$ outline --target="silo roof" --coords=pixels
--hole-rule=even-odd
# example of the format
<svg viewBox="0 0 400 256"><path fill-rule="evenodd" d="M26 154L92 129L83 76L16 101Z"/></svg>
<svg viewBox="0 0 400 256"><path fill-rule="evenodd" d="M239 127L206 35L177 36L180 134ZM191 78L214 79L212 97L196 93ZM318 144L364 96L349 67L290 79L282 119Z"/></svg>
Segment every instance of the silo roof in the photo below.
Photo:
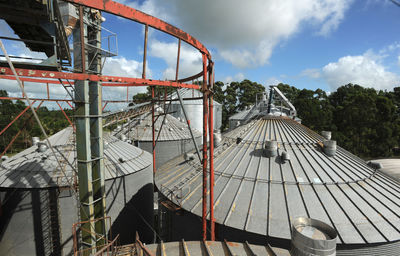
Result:
<svg viewBox="0 0 400 256"><path fill-rule="evenodd" d="M57 162L50 148L42 152L38 152L38 146L33 146L0 163L0 187L5 188L35 188L58 187L65 187L74 182L76 176L74 171L76 164L76 156L74 135L72 127L69 127L60 131L49 138L51 144L55 149L57 156L66 175L59 169ZM112 179L120 176L124 176L144 169L152 164L152 158L151 154L118 139L112 136L105 135L104 138L104 155L105 179Z"/></svg>
<svg viewBox="0 0 400 256"><path fill-rule="evenodd" d="M203 94L199 90L187 88L180 88L179 90L178 88L181 97L182 99L189 98L194 98L203 97ZM193 99L191 100L184 100L184 104L187 105L203 105L203 100L201 99ZM170 95L171 99L178 99L178 96L176 92L174 92ZM214 106L220 106L222 105L218 102L214 100ZM176 104L180 104L179 101L174 101L171 103Z"/></svg>
<svg viewBox="0 0 400 256"><path fill-rule="evenodd" d="M194 255L199 256L206 255L210 256L215 255L230 255L237 255L246 256L259 255L290 256L289 251L283 249L272 247L268 245L256 245L245 243L232 242L226 241L222 242L216 241L185 241L184 240L177 242L172 242L155 244L151 244L139 246L135 244L122 246L119 248L121 252L131 252L133 247L137 253L132 255L150 255L159 256L163 255L167 256L172 255Z"/></svg>
<svg viewBox="0 0 400 256"><path fill-rule="evenodd" d="M156 139L160 131L160 134L157 141L171 141L186 140L191 139L191 135L186 123L177 119L169 114L166 114L166 121L161 129L161 126L165 115L161 115L163 112L155 112L159 116L155 124L155 133ZM117 131L115 134L117 135L121 133L126 135L130 139L141 141L152 141L152 117L151 113L146 113L130 121L129 123L125 124L121 131ZM200 137L201 133L192 127L193 133L195 137Z"/></svg>
<svg viewBox="0 0 400 256"><path fill-rule="evenodd" d="M338 233L338 244L370 244L391 242L400 240L400 183L368 166L364 160L339 147L334 156L327 156L322 150L320 144L323 138L316 133L291 119L283 117L264 117L239 127L225 135L220 146L215 149L215 187L214 192L215 218L217 223L238 229L275 238L291 239L291 221L298 217L307 217L320 220L334 227ZM202 168L197 160L187 161L181 156L169 161L157 171L155 181L160 191L170 200L184 209L197 215L202 216ZM276 140L278 144L278 155L274 157L266 157L263 150L265 140ZM283 162L280 156L284 150L290 157L290 161ZM237 137L243 138L237 145Z"/></svg>

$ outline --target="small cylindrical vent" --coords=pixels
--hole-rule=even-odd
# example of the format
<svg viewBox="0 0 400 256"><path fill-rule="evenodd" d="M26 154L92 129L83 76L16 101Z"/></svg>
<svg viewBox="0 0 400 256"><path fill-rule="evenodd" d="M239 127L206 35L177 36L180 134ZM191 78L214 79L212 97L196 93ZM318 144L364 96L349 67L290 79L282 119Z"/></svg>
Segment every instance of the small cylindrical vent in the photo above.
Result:
<svg viewBox="0 0 400 256"><path fill-rule="evenodd" d="M315 219L300 217L293 221L292 229L291 244L291 248L290 255L307 256L311 255L320 256L336 256L336 244L337 234L336 230L327 224L321 221Z"/></svg>
<svg viewBox="0 0 400 256"><path fill-rule="evenodd" d="M39 137L32 137L32 146L36 146L39 142L40 141Z"/></svg>
<svg viewBox="0 0 400 256"><path fill-rule="evenodd" d="M41 152L45 152L48 148L47 144L38 142L37 144L38 148L38 151Z"/></svg>
<svg viewBox="0 0 400 256"><path fill-rule="evenodd" d="M120 134L119 137L120 140L125 141L127 140L127 138L125 134Z"/></svg>
<svg viewBox="0 0 400 256"><path fill-rule="evenodd" d="M383 164L378 162L369 161L367 164L372 168L378 170L383 168Z"/></svg>
<svg viewBox="0 0 400 256"><path fill-rule="evenodd" d="M330 140L331 138L331 133L332 135L331 131L322 131L321 134L326 140Z"/></svg>
<svg viewBox="0 0 400 256"><path fill-rule="evenodd" d="M119 124L116 129L116 131L120 131L122 128L121 124L120 126Z"/></svg>
<svg viewBox="0 0 400 256"><path fill-rule="evenodd" d="M323 149L326 155L330 156L334 156L336 152L336 141L334 140L327 140L323 142Z"/></svg>
<svg viewBox="0 0 400 256"><path fill-rule="evenodd" d="M9 159L9 157L4 155L1 157L1 161L5 161Z"/></svg>
<svg viewBox="0 0 400 256"><path fill-rule="evenodd" d="M214 147L218 147L221 143L222 139L221 134L217 132L215 132L213 136L214 136Z"/></svg>
<svg viewBox="0 0 400 256"><path fill-rule="evenodd" d="M237 137L236 142L236 144L240 144L241 143L243 139L241 137Z"/></svg>
<svg viewBox="0 0 400 256"><path fill-rule="evenodd" d="M193 153L185 153L184 156L185 161L190 161L195 159L193 158L195 158Z"/></svg>
<svg viewBox="0 0 400 256"><path fill-rule="evenodd" d="M284 151L282 151L281 155L281 159L282 163L285 163L290 160L290 154L288 152Z"/></svg>
<svg viewBox="0 0 400 256"><path fill-rule="evenodd" d="M264 151L266 156L268 157L272 157L277 155L278 144L277 141L273 140L269 140L265 142L265 147Z"/></svg>

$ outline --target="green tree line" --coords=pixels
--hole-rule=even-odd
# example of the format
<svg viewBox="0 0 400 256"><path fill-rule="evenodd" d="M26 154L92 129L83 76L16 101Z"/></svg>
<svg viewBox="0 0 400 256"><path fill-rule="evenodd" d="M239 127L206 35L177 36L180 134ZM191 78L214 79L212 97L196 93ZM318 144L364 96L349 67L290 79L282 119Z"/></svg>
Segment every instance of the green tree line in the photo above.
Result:
<svg viewBox="0 0 400 256"><path fill-rule="evenodd" d="M11 154L16 153L32 145L32 137L37 137L44 138L40 129L29 108L25 113L4 132L0 137L0 154L1 154L16 134L20 131L19 135L12 145L7 151L7 154ZM60 110L50 110L45 107L40 107L37 111L38 115L47 134L51 135L70 125ZM22 101L0 100L0 131L2 131L19 113L25 109L27 105ZM8 93L4 90L0 90L0 97L7 97ZM64 109L67 115L70 117L72 116L72 110L68 109ZM33 105L37 106L38 104Z"/></svg>
<svg viewBox="0 0 400 256"><path fill-rule="evenodd" d="M324 91L320 89L314 90L303 89L301 90L286 84L279 84L278 87L295 106L303 124L315 131L320 132L324 130L328 130L332 131L332 139L337 140L338 145L364 158L389 157L398 152L400 135L400 87L396 87L393 91L378 91L372 88L365 88L359 85L353 84L348 84L340 87L329 95Z"/></svg>

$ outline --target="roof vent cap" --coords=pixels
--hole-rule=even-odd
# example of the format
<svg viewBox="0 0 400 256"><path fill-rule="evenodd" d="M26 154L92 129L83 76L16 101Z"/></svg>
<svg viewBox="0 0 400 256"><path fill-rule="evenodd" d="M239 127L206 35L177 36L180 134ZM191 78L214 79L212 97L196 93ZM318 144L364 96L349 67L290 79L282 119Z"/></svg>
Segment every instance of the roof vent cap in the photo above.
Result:
<svg viewBox="0 0 400 256"><path fill-rule="evenodd" d="M221 144L222 138L220 133L216 132L215 132L213 136L214 136L214 146L217 147Z"/></svg>
<svg viewBox="0 0 400 256"><path fill-rule="evenodd" d="M185 153L184 156L185 161L190 161L195 159L193 158L195 158L193 153Z"/></svg>
<svg viewBox="0 0 400 256"><path fill-rule="evenodd" d="M322 131L321 134L326 140L330 140L331 138L331 133L332 135L331 131Z"/></svg>
<svg viewBox="0 0 400 256"><path fill-rule="evenodd" d="M127 138L125 134L120 134L119 136L120 140L125 141L127 140Z"/></svg>
<svg viewBox="0 0 400 256"><path fill-rule="evenodd" d="M125 161L126 160L121 157L118 158L118 159L120 163L124 163Z"/></svg>
<svg viewBox="0 0 400 256"><path fill-rule="evenodd" d="M243 139L241 137L237 137L236 142L236 144L240 144L241 143Z"/></svg>
<svg viewBox="0 0 400 256"><path fill-rule="evenodd" d="M273 140L268 140L266 141L265 142L265 149L264 151L266 156L269 157L273 157L277 155L278 144L277 141Z"/></svg>
<svg viewBox="0 0 400 256"><path fill-rule="evenodd" d="M173 128L171 127L170 126L169 131L173 131Z"/></svg>
<svg viewBox="0 0 400 256"><path fill-rule="evenodd" d="M370 161L366 164L372 168L378 170L383 168L383 164L379 162Z"/></svg>
<svg viewBox="0 0 400 256"><path fill-rule="evenodd" d="M1 161L5 161L8 160L9 157L4 155L1 157Z"/></svg>
<svg viewBox="0 0 400 256"><path fill-rule="evenodd" d="M290 154L288 152L284 151L281 153L281 160L284 164L285 163L290 160Z"/></svg>
<svg viewBox="0 0 400 256"><path fill-rule="evenodd" d="M38 151L42 153L46 151L48 148L47 144L46 144L42 142L38 142L37 144L38 148Z"/></svg>
<svg viewBox="0 0 400 256"><path fill-rule="evenodd" d="M336 141L334 140L325 140L327 141L323 141L323 149L326 155L330 156L334 156L336 152Z"/></svg>
<svg viewBox="0 0 400 256"><path fill-rule="evenodd" d="M120 126L119 124L116 129L116 131L120 131L122 128L121 124Z"/></svg>
<svg viewBox="0 0 400 256"><path fill-rule="evenodd" d="M40 140L39 137L32 137L32 146L36 146Z"/></svg>

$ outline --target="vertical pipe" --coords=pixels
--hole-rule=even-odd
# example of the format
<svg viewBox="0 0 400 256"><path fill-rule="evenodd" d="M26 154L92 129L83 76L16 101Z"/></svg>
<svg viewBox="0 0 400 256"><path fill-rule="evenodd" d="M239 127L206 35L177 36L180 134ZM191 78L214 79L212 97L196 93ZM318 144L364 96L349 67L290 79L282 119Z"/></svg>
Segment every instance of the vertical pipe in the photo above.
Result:
<svg viewBox="0 0 400 256"><path fill-rule="evenodd" d="M207 84L207 59L205 54L203 54L203 84L202 88L203 94L203 164L203 181L202 216L202 237L205 242L207 238L207 222L206 218L207 210L207 133L208 111L208 104L207 97L208 99Z"/></svg>
<svg viewBox="0 0 400 256"><path fill-rule="evenodd" d="M176 69L176 73L175 80L177 83L178 78L179 68L180 56L181 40L179 37L178 45L177 60Z"/></svg>
<svg viewBox="0 0 400 256"><path fill-rule="evenodd" d="M213 94L210 94L209 99L209 139L210 137L209 144L209 158L210 180L210 203L209 201L210 207L210 231L211 241L215 241L215 234L214 211L214 142L213 135L214 126L213 121L214 123L213 116ZM212 69L209 73L209 84L212 89L213 87L213 65L211 64Z"/></svg>
<svg viewBox="0 0 400 256"><path fill-rule="evenodd" d="M47 99L50 99L49 94L49 83L46 83L47 89Z"/></svg>
<svg viewBox="0 0 400 256"><path fill-rule="evenodd" d="M148 26L146 23L145 27L145 31L144 46L143 62L143 66L142 77L144 80L146 77L146 62L147 48L148 32ZM153 91L153 88L152 89Z"/></svg>
<svg viewBox="0 0 400 256"><path fill-rule="evenodd" d="M154 95L155 97L154 90L154 86L151 87L152 101L152 141L153 165L153 173L157 172L156 171L156 167L155 158L156 157L155 152L155 118L154 100L155 102Z"/></svg>
<svg viewBox="0 0 400 256"><path fill-rule="evenodd" d="M81 4L79 7L79 12L80 30L80 35L81 53L81 59L82 73L86 73L86 64L85 49L84 32L83 10L83 6Z"/></svg>

